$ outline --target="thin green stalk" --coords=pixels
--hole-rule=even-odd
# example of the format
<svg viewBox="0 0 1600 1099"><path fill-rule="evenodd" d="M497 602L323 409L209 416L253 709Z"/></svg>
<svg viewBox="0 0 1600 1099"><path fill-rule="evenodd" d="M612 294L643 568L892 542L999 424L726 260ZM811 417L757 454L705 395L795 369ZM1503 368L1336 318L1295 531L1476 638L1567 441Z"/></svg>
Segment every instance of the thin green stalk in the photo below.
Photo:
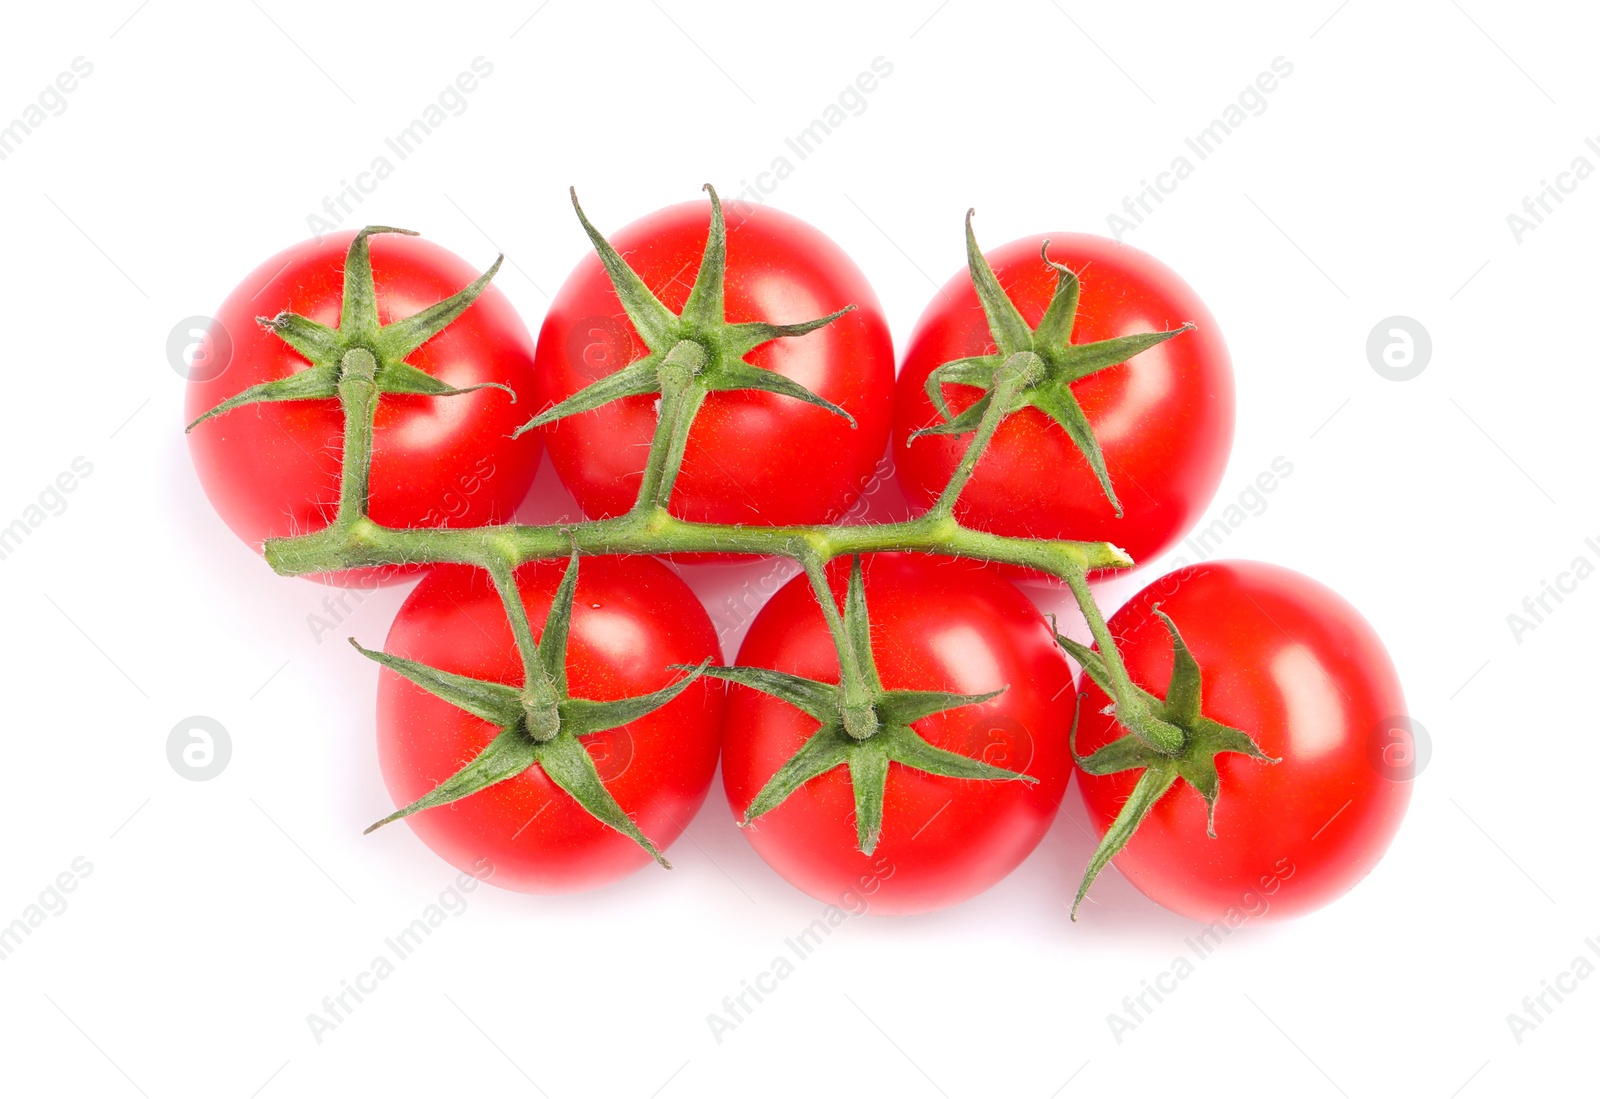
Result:
<svg viewBox="0 0 1600 1099"><path fill-rule="evenodd" d="M1013 402L1017 394L1043 376L1043 363L1034 352L1023 351L1011 356L996 373L996 382L988 397L989 403L963 456L937 501L930 510L931 514L945 516L951 515L956 502L978 465L1001 421L1014 410Z"/></svg>
<svg viewBox="0 0 1600 1099"><path fill-rule="evenodd" d="M501 556L491 556L486 567L504 606L522 665L524 678L522 702L529 733L536 741L549 741L560 729L559 696L541 664L526 607L515 581L513 568Z"/></svg>
<svg viewBox="0 0 1600 1099"><path fill-rule="evenodd" d="M873 709L873 692L863 672L863 659L871 660L870 654L857 654L826 578L825 563L814 554L806 554L801 561L828 626L839 659L840 671L840 707L846 732L858 739L866 739L876 730L877 719Z"/></svg>
<svg viewBox="0 0 1600 1099"><path fill-rule="evenodd" d="M344 527L367 515L370 492L370 476L375 414L379 394L375 379L378 362L368 350L356 348L349 351L342 358L338 393L344 413L343 451L340 494L335 521L337 526Z"/></svg>
<svg viewBox="0 0 1600 1099"><path fill-rule="evenodd" d="M634 510L648 511L666 508L677 476L680 471L689 431L708 393L697 379L706 362L705 350L692 340L681 340L669 351L657 371L662 385L659 416Z"/></svg>
<svg viewBox="0 0 1600 1099"><path fill-rule="evenodd" d="M825 575L825 561L816 555L808 554L799 559L806 574L835 644L841 655L841 674L844 670L843 658L848 654L849 644L842 617L836 604Z"/></svg>
<svg viewBox="0 0 1600 1099"><path fill-rule="evenodd" d="M1152 714L1129 677L1109 628L1093 596L1084 571L1074 568L1060 574L1070 587L1102 656L1111 684L1117 719L1154 749L1168 755L1174 755L1182 749L1185 739L1182 731Z"/></svg>

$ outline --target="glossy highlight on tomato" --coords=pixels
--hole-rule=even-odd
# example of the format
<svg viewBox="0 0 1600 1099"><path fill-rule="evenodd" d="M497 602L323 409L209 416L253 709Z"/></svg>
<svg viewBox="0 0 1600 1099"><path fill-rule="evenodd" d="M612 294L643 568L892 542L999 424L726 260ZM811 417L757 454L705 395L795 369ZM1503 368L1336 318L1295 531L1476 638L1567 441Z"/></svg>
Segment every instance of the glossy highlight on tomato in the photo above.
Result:
<svg viewBox="0 0 1600 1099"><path fill-rule="evenodd" d="M680 518L706 522L781 525L837 521L860 495L885 450L891 419L894 361L891 337L875 294L856 265L824 234L792 216L764 207L733 201L727 204L726 318L730 322L804 322L853 304L855 310L804 336L773 340L748 353L745 361L787 376L853 415L857 426L823 408L775 393L748 390L712 392L706 400L691 430L668 510ZM550 304L537 344L535 409L552 405L647 354L595 254L583 259ZM630 396L540 429L559 477L590 519L621 514L634 504L657 419L657 396ZM631 224L608 238L649 288L673 312L681 311L696 277L710 225L710 203L694 202L667 207Z"/></svg>
<svg viewBox="0 0 1600 1099"><path fill-rule="evenodd" d="M598 821L536 766L448 805L425 809L404 819L422 840L449 863L469 873L485 857L493 867L492 884L529 893L562 893L597 888L651 863L651 856L630 838ZM602 701L650 693L682 677L668 666L718 659L718 643L710 619L692 591L668 568L652 558L584 557L570 627L567 667L571 695ZM723 696L720 684L705 679L659 709L621 727L590 734L582 740L606 788L646 835L662 850L677 838L702 804L713 776L719 751ZM521 686L522 668L503 606L485 572L462 566L439 566L422 580L403 605L388 636L387 652L461 675ZM378 753L385 781L397 806L409 806L472 760L497 735L497 728L384 669L378 693ZM563 575L565 561L542 561L520 567L515 577L531 621L542 624Z"/></svg>
<svg viewBox="0 0 1600 1099"><path fill-rule="evenodd" d="M1288 917L1314 910L1347 892L1375 866L1399 827L1410 798L1414 766L1414 758L1401 683L1377 634L1350 604L1315 580L1279 566L1249 561L1222 561L1187 567L1161 578L1135 595L1108 623L1134 683L1164 698L1172 671L1173 645L1154 608L1171 616L1200 668L1203 716L1249 733L1274 764L1227 752L1215 757L1221 785L1215 811L1215 839L1207 836L1206 806L1195 788L1180 780L1157 803L1113 863L1143 893L1176 913L1207 922ZM1138 771L1099 776L1079 773L1079 787L1092 822L1103 835L1133 791ZM1084 757L1126 733L1105 709L1107 695L1085 678L1077 749ZM1397 754L1395 736L1407 738Z"/></svg>
<svg viewBox="0 0 1600 1099"><path fill-rule="evenodd" d="M1084 456L1062 427L1036 408L1024 408L1003 421L954 509L963 524L1005 535L1109 542L1123 548L1136 562L1147 562L1174 544L1201 517L1225 470L1233 436L1234 390L1230 359L1217 324L1195 292L1165 265L1137 249L1092 234L1055 233L1019 239L983 254L1029 327L1039 325L1056 289L1057 274L1039 255L1048 238L1047 256L1079 274L1081 296L1071 342L1080 344L1195 324L1196 328L1140 353L1125 363L1081 378L1071 386L1099 443L1124 513L1119 519ZM914 506L927 507L937 498L971 442L971 435L910 437L914 431L941 421L923 386L932 370L947 362L996 350L968 271L952 277L925 310L910 338L896 388L894 454L900 484ZM948 383L942 388L953 416L965 410L982 395L977 388Z"/></svg>
<svg viewBox="0 0 1600 1099"><path fill-rule="evenodd" d="M500 389L489 388L447 397L384 393L376 406L369 516L391 527L470 527L510 521L530 488L540 460L537 439L511 440L527 409ZM187 437L203 489L220 516L242 540L258 550L265 539L319 531L332 520L339 497L343 419L338 398L248 405L197 425ZM188 384L184 413L190 421L251 386L301 372L310 364L256 319L288 311L334 328L339 324L346 253L355 234L345 231L298 244L266 260L229 295L213 319L212 346L231 345L231 358L218 371L199 371ZM461 316L410 355L407 362L458 389L492 381L507 386L525 403L533 389L533 339L508 299L491 283ZM463 259L416 236L382 233L369 238L378 314L382 324L414 314L461 291L481 274Z"/></svg>
<svg viewBox="0 0 1600 1099"><path fill-rule="evenodd" d="M1037 783L949 778L889 764L881 837L870 856L858 848L853 795L848 769L840 767L814 778L743 831L762 858L795 886L824 903L863 905L874 914L908 914L940 908L968 899L1003 879L1036 847L1053 821L1072 770L1066 737L1071 711L1071 671L1042 616L1018 590L988 566L908 554L879 554L862 559L876 665L884 687L979 693L1009 688L990 702L937 713L911 726L935 746L1033 776ZM729 688L723 767L724 786L736 815L744 812L764 785L815 729L818 723L790 704L735 684ZM738 664L770 668L822 681L838 682L840 664L807 577L801 575L779 590L757 616L740 650ZM847 560L829 566L830 583L842 606L848 573Z"/></svg>

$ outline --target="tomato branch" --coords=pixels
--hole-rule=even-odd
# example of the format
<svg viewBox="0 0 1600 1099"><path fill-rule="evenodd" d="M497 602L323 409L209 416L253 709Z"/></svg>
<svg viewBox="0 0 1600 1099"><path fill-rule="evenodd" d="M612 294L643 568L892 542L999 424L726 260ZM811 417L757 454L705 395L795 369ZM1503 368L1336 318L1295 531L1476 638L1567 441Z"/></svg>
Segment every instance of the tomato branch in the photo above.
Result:
<svg viewBox="0 0 1600 1099"><path fill-rule="evenodd" d="M726 230L714 190L711 227L699 274L681 314L664 306L577 209L628 315L650 353L533 417L524 429L583 413L622 397L659 394L658 415L635 505L620 517L556 524L509 524L472 528L390 528L368 515L375 409L384 392L447 396L461 392L404 363L404 358L468 307L494 274L494 269L446 301L387 327L377 323L367 242L371 229L357 235L347 259L345 303L336 331L288 314L272 319L271 328L312 363L308 371L233 398L208 416L254 401L337 397L344 414L340 491L335 521L320 531L265 542L265 559L281 575L327 574L388 565L460 564L485 569L500 595L524 669L521 691L464 681L381 654L367 654L473 712L491 713L503 736L446 785L396 816L455 799L538 762L594 815L659 855L611 800L574 738L605 725L567 696L563 662L577 560L586 555L722 554L789 557L803 565L839 653L840 681L811 759L794 761L796 779L848 761L858 791L863 851L875 841L888 759L935 773L996 779L1028 778L932 748L908 728L928 692L884 692L874 668L858 557L894 550L1002 563L1058 577L1069 586L1100 650L1095 672L1115 701L1117 718L1158 758L1175 757L1186 734L1160 716L1131 681L1087 582L1089 572L1133 565L1126 553L1109 543L1002 536L961 525L954 508L1004 419L1027 406L1041 407L1072 432L1082 417L1065 394L1069 383L1177 332L1079 346L1066 343L1076 305L1076 277L1065 271L1048 323L1029 331L984 264L967 227L974 279L997 339L998 354L946 364L941 380L984 388L984 396L953 418L937 393L935 404L947 418L922 433L972 436L958 466L929 512L902 522L854 525L757 526L686 521L668 511L690 433L708 395L718 391L761 390L822 407L855 423L849 412L774 371L753 367L743 357L763 342L806 335L848 311L793 325L727 322L724 313ZM514 576L520 564L570 557L569 569L543 637L537 641ZM856 558L845 612L841 615L826 577L826 564L841 555ZM681 685L633 703L661 705ZM937 696L940 708L972 703L964 696ZM1099 473L1098 449L1073 435ZM614 724L626 714L603 715Z"/></svg>

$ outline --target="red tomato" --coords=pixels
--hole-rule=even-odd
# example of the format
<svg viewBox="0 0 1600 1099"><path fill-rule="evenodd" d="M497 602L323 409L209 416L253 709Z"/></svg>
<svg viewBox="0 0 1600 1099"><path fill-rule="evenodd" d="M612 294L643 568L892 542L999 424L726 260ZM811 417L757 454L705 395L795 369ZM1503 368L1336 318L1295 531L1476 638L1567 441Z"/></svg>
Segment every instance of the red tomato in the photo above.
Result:
<svg viewBox="0 0 1600 1099"><path fill-rule="evenodd" d="M881 914L915 913L952 905L980 893L1008 875L1040 842L1054 818L1072 769L1066 736L1071 714L1071 671L1038 610L992 568L913 555L882 554L864 559L865 589L877 668L884 688L981 693L1010 687L990 702L937 713L911 726L933 745L1031 775L1038 783L948 778L889 764L881 837L872 856L858 850L850 773L842 766L813 779L744 831L759 854L788 881L820 901ZM762 787L818 726L816 721L788 703L734 684L725 721L724 784L734 811L742 815ZM832 683L840 679L836 652L808 580L802 574L780 590L756 616L737 661ZM840 560L829 570L836 597L843 603L849 562Z"/></svg>
<svg viewBox="0 0 1600 1099"><path fill-rule="evenodd" d="M593 888L623 877L652 861L638 844L594 818L536 766L460 800L404 818L428 846L454 866L468 871L483 857L494 867L489 882L521 892L560 893ZM702 605L684 582L654 558L582 558L569 638L567 668L571 696L602 701L647 694L682 677L669 664L695 664L718 655L716 634ZM583 742L609 792L660 849L679 836L704 800L718 759L723 696L721 684L703 679L665 706L625 726L588 735ZM389 634L386 651L454 673L521 686L522 670L502 604L485 573L468 567L440 566L425 577L404 603ZM439 699L386 668L381 674L378 701L378 750L385 781L397 805L408 806L472 760L499 732L495 726ZM525 564L516 579L535 631L541 629L567 562Z"/></svg>
<svg viewBox="0 0 1600 1099"><path fill-rule="evenodd" d="M1356 610L1329 589L1292 570L1258 562L1228 561L1193 566L1168 575L1140 591L1109 623L1133 682L1163 698L1171 676L1173 649L1168 631L1151 610L1156 604L1172 618L1201 669L1201 714L1252 735L1275 765L1230 752L1215 756L1221 786L1215 810L1215 838L1207 838L1206 808L1200 795L1181 779L1160 799L1114 863L1144 894L1177 913L1208 922L1292 916L1318 908L1348 891L1372 869L1388 846L1409 804L1411 768L1393 762L1410 759L1410 736L1401 684L1380 639ZM1079 772L1080 789L1094 826L1103 834L1135 787L1138 771L1096 777ZM1110 700L1086 678L1077 750L1085 757L1126 731L1102 710ZM1407 741L1396 754L1395 736Z"/></svg>
<svg viewBox="0 0 1600 1099"><path fill-rule="evenodd" d="M383 394L376 411L369 515L378 523L395 527L462 527L509 521L531 485L540 458L536 441L509 439L526 416L533 388L531 336L506 297L491 284L463 314L405 361L457 388L493 381L509 386L522 400L515 404L503 390L489 389L447 397ZM192 457L207 496L232 531L258 551L265 538L314 532L332 521L339 491L343 422L338 399L245 405L199 425L188 436ZM251 386L307 369L306 360L255 320L289 310L333 328L339 324L345 257L353 231L297 244L263 263L224 301L213 322L231 340L232 356L220 373L190 380L185 415L190 421ZM417 237L379 233L369 238L379 320L386 324L449 298L481 274L453 253Z"/></svg>
<svg viewBox="0 0 1600 1099"><path fill-rule="evenodd" d="M1040 322L1056 289L1057 273L1040 258L1041 243L1050 239L1049 257L1080 274L1081 297L1071 342L1078 344L1195 324L1197 328L1073 383L1071 388L1098 440L1124 513L1120 520L1082 454L1062 427L1033 406L1004 420L957 503L954 515L965 524L1005 535L1112 542L1143 563L1172 545L1200 517L1219 484L1232 445L1234 394L1230 360L1218 326L1198 297L1175 273L1144 252L1094 235L1061 233L1019 239L985 254L1000 283L1031 328ZM893 451L901 484L912 505L926 507L938 498L973 436L922 436L905 446L913 431L942 421L923 388L930 372L947 361L996 351L969 274L965 270L952 278L924 312L913 333L897 383ZM953 416L975 403L982 391L970 386L946 384L943 390Z"/></svg>
<svg viewBox="0 0 1600 1099"><path fill-rule="evenodd" d="M853 414L857 428L830 411L787 396L755 391L713 392L692 427L669 509L683 519L724 523L796 524L835 521L859 496L884 452L890 424L894 366L892 342L877 299L862 273L836 245L810 225L775 210L733 201L725 206L727 227L726 320L798 324L853 304L856 310L807 335L770 341L745 356L750 364L777 371ZM551 303L538 339L534 411L541 410L645 355L648 349L629 322L597 256L590 254L576 268ZM588 517L620 515L634 504L657 418L655 396L634 396L547 425L541 430L556 471ZM608 238L652 291L671 311L680 312L697 274L711 220L708 201L665 207Z"/></svg>

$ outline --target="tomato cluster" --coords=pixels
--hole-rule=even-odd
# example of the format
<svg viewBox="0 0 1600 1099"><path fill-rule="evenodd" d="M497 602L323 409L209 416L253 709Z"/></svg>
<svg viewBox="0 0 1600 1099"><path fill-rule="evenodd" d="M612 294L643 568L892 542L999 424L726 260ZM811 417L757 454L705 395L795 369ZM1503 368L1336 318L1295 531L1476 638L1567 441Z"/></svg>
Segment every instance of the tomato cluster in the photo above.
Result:
<svg viewBox="0 0 1600 1099"><path fill-rule="evenodd" d="M577 211L595 247L554 297L535 342L506 298L456 256L396 229L374 228L299 245L268 260L230 295L215 318L234 348L226 369L189 382L190 448L204 489L224 521L250 545L336 547L331 579L425 571L396 618L379 661L378 755L397 812L434 851L461 868L494 865L493 883L538 894L595 888L658 860L704 802L719 762L728 803L758 854L792 884L827 903L867 891L875 913L923 912L973 897L1014 870L1050 828L1073 773L1102 843L1083 885L1110 859L1147 895L1181 914L1214 921L1265 893L1275 915L1301 913L1339 895L1370 870L1395 833L1409 797L1401 686L1379 640L1353 608L1305 576L1248 561L1192 566L1156 580L1104 623L1076 566L1046 570L1071 585L1099 646L1064 637L1013 582L1029 572L982 549L1009 539L1103 543L1116 562L1156 557L1198 521L1222 478L1233 435L1233 378L1226 345L1201 300L1172 270L1129 246L1075 233L1031 236L982 254L967 225L968 265L927 306L897 373L888 325L864 274L818 230L767 207L720 203L662 209L606 239ZM690 563L783 552L805 567L760 610L731 666L694 591L656 555ZM588 519L560 530L571 551L515 554L499 539L529 490L543 450ZM837 526L888 447L906 497L922 512L876 546ZM404 532L406 552L382 553L384 532Z"/></svg>

